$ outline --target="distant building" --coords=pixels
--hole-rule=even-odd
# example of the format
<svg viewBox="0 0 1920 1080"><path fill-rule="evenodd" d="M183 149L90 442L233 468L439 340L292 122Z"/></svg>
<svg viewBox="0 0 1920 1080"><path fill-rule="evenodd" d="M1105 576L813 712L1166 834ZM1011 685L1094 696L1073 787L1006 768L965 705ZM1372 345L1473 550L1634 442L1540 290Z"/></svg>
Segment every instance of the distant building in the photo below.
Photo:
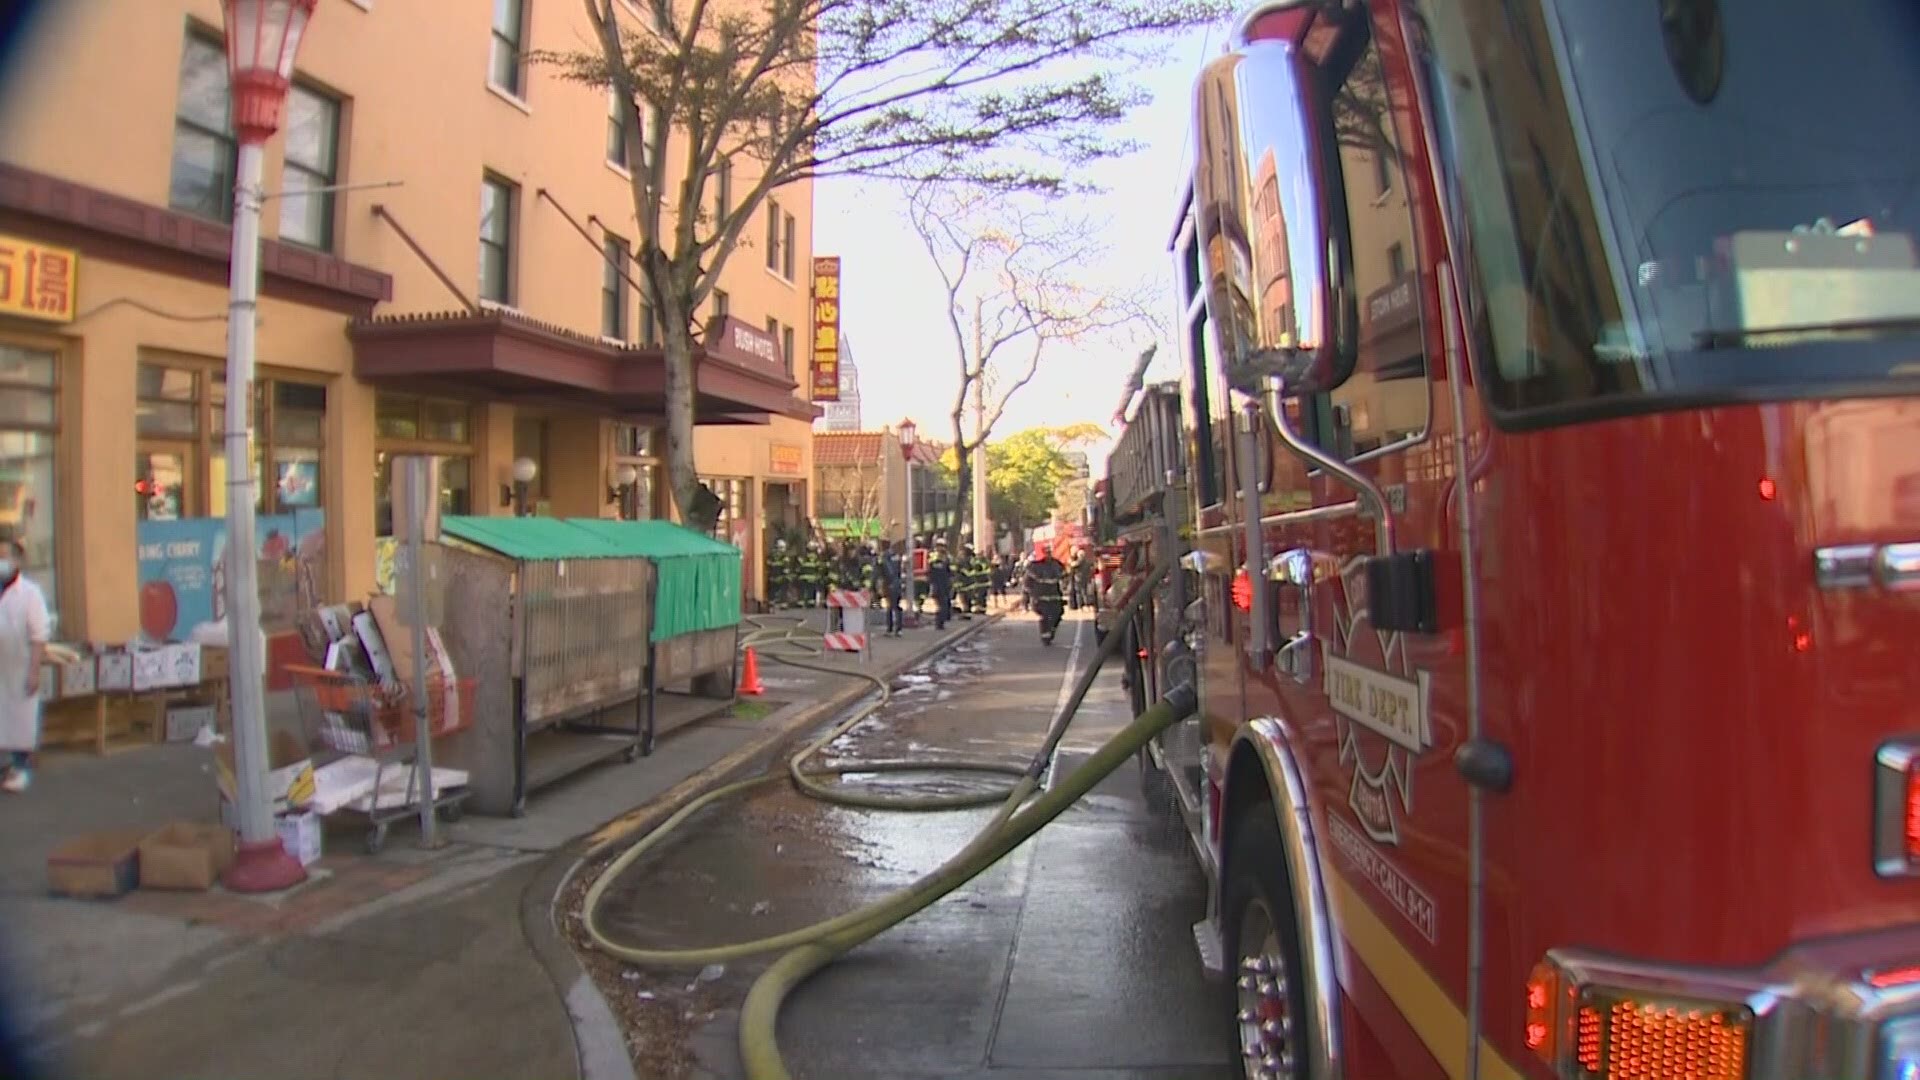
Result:
<svg viewBox="0 0 1920 1080"><path fill-rule="evenodd" d="M896 432L890 428L875 432L818 432L813 439L814 482L819 530L830 537L905 539L906 526L907 470ZM960 498L937 466L945 447L923 440L915 448L914 500L917 531L922 534L951 527L959 510Z"/></svg>
<svg viewBox="0 0 1920 1080"><path fill-rule="evenodd" d="M840 338L839 359L839 402L823 403L824 413L821 430L836 433L861 432L863 425L858 369L853 360L852 351L844 334Z"/></svg>
<svg viewBox="0 0 1920 1080"><path fill-rule="evenodd" d="M1089 457L1084 451L1068 450L1061 454L1074 472L1056 488L1055 522L1085 525L1089 518L1091 467Z"/></svg>

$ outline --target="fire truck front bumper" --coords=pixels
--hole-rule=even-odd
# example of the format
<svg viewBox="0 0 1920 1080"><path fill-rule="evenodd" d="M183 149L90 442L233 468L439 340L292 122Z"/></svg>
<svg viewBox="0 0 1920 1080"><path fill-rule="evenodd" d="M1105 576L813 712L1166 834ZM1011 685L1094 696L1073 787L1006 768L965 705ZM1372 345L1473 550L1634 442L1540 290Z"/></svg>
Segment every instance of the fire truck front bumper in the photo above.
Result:
<svg viewBox="0 0 1920 1080"><path fill-rule="evenodd" d="M1760 969L1696 969L1647 963L1574 949L1550 951L1528 980L1525 1043L1565 1080L1619 1080L1650 1075L1736 1077L1742 1080L1920 1080L1920 925L1796 945Z"/></svg>

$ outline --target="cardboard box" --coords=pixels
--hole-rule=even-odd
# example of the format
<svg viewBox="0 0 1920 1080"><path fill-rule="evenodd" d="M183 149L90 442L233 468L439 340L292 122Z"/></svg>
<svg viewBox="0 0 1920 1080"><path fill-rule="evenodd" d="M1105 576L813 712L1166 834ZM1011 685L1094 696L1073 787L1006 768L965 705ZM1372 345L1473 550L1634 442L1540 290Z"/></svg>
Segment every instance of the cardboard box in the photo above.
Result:
<svg viewBox="0 0 1920 1080"><path fill-rule="evenodd" d="M55 894L76 897L117 897L135 888L139 881L139 845L148 833L144 830L114 830L82 835L58 845L48 856L48 876L50 888Z"/></svg>
<svg viewBox="0 0 1920 1080"><path fill-rule="evenodd" d="M197 686L201 680L201 647L196 643L177 643L137 649L133 654L132 690L139 691Z"/></svg>
<svg viewBox="0 0 1920 1080"><path fill-rule="evenodd" d="M97 691L102 692L127 692L133 690L133 656L122 649L114 649L102 653L97 659Z"/></svg>
<svg viewBox="0 0 1920 1080"><path fill-rule="evenodd" d="M37 697L42 703L58 700L60 696L62 665L49 662L41 665L41 671Z"/></svg>
<svg viewBox="0 0 1920 1080"><path fill-rule="evenodd" d="M201 645L200 650L200 683L218 682L227 679L230 673L230 656L228 647L215 645Z"/></svg>
<svg viewBox="0 0 1920 1080"><path fill-rule="evenodd" d="M96 692L97 684L97 658L90 654L85 654L78 663L62 665L60 683L60 697L71 698L90 696Z"/></svg>
<svg viewBox="0 0 1920 1080"><path fill-rule="evenodd" d="M271 810L276 813L304 808L313 798L315 789L314 766L302 740L286 730L272 732L269 741L269 769L266 790ZM223 802L230 803L236 800L233 745L230 738L215 748L216 780Z"/></svg>
<svg viewBox="0 0 1920 1080"><path fill-rule="evenodd" d="M282 814L275 818L276 829L286 851L297 859L303 867L309 867L321 858L323 849L321 818L317 813L309 812Z"/></svg>
<svg viewBox="0 0 1920 1080"><path fill-rule="evenodd" d="M165 741L170 742L193 741L202 729L215 727L218 707L210 705L175 705L167 707L165 721Z"/></svg>
<svg viewBox="0 0 1920 1080"><path fill-rule="evenodd" d="M139 845L139 887L145 889L205 890L217 882L234 857L235 843L233 830L225 825L169 824L146 837Z"/></svg>

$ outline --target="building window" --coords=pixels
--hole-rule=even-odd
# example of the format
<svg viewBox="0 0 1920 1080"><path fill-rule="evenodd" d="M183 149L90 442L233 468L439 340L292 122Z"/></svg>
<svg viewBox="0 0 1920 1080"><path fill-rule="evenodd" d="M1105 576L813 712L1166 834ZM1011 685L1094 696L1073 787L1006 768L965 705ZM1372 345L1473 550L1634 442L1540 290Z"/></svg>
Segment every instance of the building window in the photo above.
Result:
<svg viewBox="0 0 1920 1080"><path fill-rule="evenodd" d="M222 222L230 221L233 208L237 146L231 124L227 60L220 40L196 31L188 31L182 53L169 192L169 207L201 217Z"/></svg>
<svg viewBox="0 0 1920 1080"><path fill-rule="evenodd" d="M628 134L624 122L617 92L609 90L609 110L607 144L607 161L623 169L628 168Z"/></svg>
<svg viewBox="0 0 1920 1080"><path fill-rule="evenodd" d="M774 317L769 317L766 322L766 330L769 336L774 342L778 343L781 336L781 324Z"/></svg>
<svg viewBox="0 0 1920 1080"><path fill-rule="evenodd" d="M1393 162L1387 155L1376 151L1373 155L1374 172L1377 194L1383 197L1391 192L1393 185Z"/></svg>
<svg viewBox="0 0 1920 1080"><path fill-rule="evenodd" d="M627 243L624 239L608 233L604 239L603 256L604 260L602 302L602 335L625 342L629 335L629 291L627 283L626 265L630 258Z"/></svg>
<svg viewBox="0 0 1920 1080"><path fill-rule="evenodd" d="M653 347L659 344L660 328L655 309L650 299L643 298L640 305L641 331L641 344L646 347Z"/></svg>
<svg viewBox="0 0 1920 1080"><path fill-rule="evenodd" d="M733 199L732 183L733 179L731 158L723 158L718 165L716 177L716 221L723 222L731 210Z"/></svg>
<svg viewBox="0 0 1920 1080"><path fill-rule="evenodd" d="M392 457L404 454L426 454L440 457L439 502L442 514L461 515L472 514L472 407L462 402L380 392L376 394L375 468L376 536L385 538L393 536Z"/></svg>
<svg viewBox="0 0 1920 1080"><path fill-rule="evenodd" d="M782 264L781 253L781 212L778 201L769 199L767 204L766 259L767 270L778 272Z"/></svg>
<svg viewBox="0 0 1920 1080"><path fill-rule="evenodd" d="M524 97L524 42L526 26L525 0L493 0L492 33L489 78L494 87L516 97Z"/></svg>
<svg viewBox="0 0 1920 1080"><path fill-rule="evenodd" d="M58 353L0 344L0 518L22 541L27 552L21 571L41 587L52 614L58 615L58 582L55 534L58 421Z"/></svg>
<svg viewBox="0 0 1920 1080"><path fill-rule="evenodd" d="M206 515L206 497L202 485L209 418L203 415L202 371L195 368L141 362L136 373L136 449L135 494L137 520L176 520Z"/></svg>
<svg viewBox="0 0 1920 1080"><path fill-rule="evenodd" d="M712 295L713 312L715 319L724 319L730 315L730 295L724 290L715 289Z"/></svg>
<svg viewBox="0 0 1920 1080"><path fill-rule="evenodd" d="M782 264L783 276L789 281L793 281L795 277L796 241L797 224L795 218L788 213L784 218L784 242L782 246Z"/></svg>
<svg viewBox="0 0 1920 1080"><path fill-rule="evenodd" d="M716 478L708 477L701 480L719 499L721 504L720 513L712 534L714 538L729 543L733 543L734 523L748 521L747 491L749 482L742 478Z"/></svg>
<svg viewBox="0 0 1920 1080"><path fill-rule="evenodd" d="M615 423L613 427L613 453L615 468L629 464L635 466L637 474L634 490L620 509L622 518L632 520L652 519L659 516L658 497L661 465L657 455L657 429L630 423Z"/></svg>
<svg viewBox="0 0 1920 1080"><path fill-rule="evenodd" d="M792 326L782 327L780 341L787 375L792 378L795 374L795 331Z"/></svg>
<svg viewBox="0 0 1920 1080"><path fill-rule="evenodd" d="M511 183L490 176L483 179L480 225L480 299L502 304L512 304L512 280L513 230L515 222L517 190Z"/></svg>
<svg viewBox="0 0 1920 1080"><path fill-rule="evenodd" d="M334 237L334 193L328 189L337 182L338 142L340 103L307 87L295 85L291 90L286 105L285 165L280 206L280 237L322 251L331 251Z"/></svg>
<svg viewBox="0 0 1920 1080"><path fill-rule="evenodd" d="M1390 280L1397 281L1406 276L1407 270L1405 248L1402 243L1396 242L1389 246L1387 252Z"/></svg>
<svg viewBox="0 0 1920 1080"><path fill-rule="evenodd" d="M136 371L136 515L139 520L169 520L226 515L228 482L223 439L226 390L224 369L214 360L143 358ZM256 511L262 514L283 514L323 506L320 472L324 439L327 392L323 385L261 377L257 379L250 412L254 431ZM273 462L273 483L263 483L262 460Z"/></svg>
<svg viewBox="0 0 1920 1080"><path fill-rule="evenodd" d="M542 505L547 498L549 473L548 464L548 422L543 417L516 417L513 435L515 460L525 458L533 461L538 468L535 477L528 488L527 500L536 512L546 509Z"/></svg>

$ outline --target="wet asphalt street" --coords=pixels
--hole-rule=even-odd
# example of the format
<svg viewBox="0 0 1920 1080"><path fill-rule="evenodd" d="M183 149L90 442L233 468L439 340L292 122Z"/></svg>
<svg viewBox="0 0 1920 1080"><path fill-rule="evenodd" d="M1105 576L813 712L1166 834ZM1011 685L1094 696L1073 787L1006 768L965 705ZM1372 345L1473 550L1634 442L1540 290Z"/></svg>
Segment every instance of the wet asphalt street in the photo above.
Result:
<svg viewBox="0 0 1920 1080"><path fill-rule="evenodd" d="M1205 887L1177 823L1143 802L1138 772L1130 764L1032 841L970 884L815 976L788 1000L779 1031L789 1066L798 1078L913 1080L1203 1080L1233 1076L1226 990L1204 982L1189 930L1204 913ZM638 945L691 946L765 936L836 915L908 885L962 847L991 814L991 809L930 814L857 810L825 805L782 786L706 814L658 856L629 870L609 896L602 917L609 931ZM1092 623L1071 613L1053 648L1042 647L1032 619L1014 616L896 684L891 706L831 748L845 758L984 756L1025 763L1066 691L1068 657L1085 664L1094 652ZM701 1078L738 1077L736 1009L765 960L733 964L706 983L691 974L632 973L624 988L677 1015ZM1129 719L1117 675L1103 672L1063 747L1057 770L1063 775ZM847 783L904 785L921 792L1006 783L1000 776L849 776Z"/></svg>

